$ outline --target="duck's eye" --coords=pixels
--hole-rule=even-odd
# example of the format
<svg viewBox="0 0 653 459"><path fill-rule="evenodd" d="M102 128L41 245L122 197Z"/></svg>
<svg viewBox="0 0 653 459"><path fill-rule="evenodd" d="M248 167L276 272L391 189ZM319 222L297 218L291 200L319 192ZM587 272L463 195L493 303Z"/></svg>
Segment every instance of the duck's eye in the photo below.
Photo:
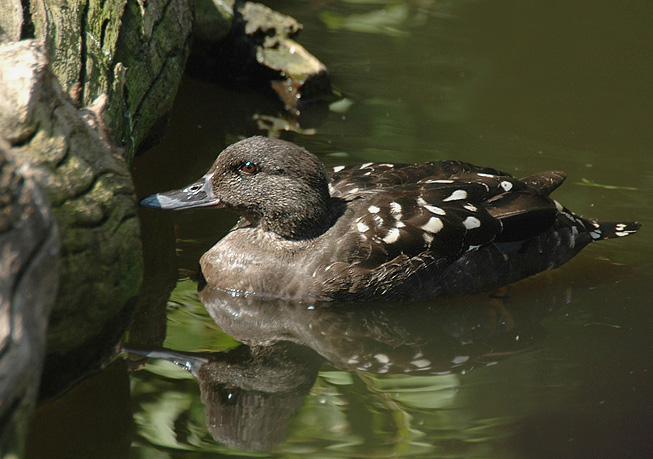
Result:
<svg viewBox="0 0 653 459"><path fill-rule="evenodd" d="M257 170L257 166L253 163L249 161L248 161L241 166L241 171L242 171L248 174L252 174L256 172Z"/></svg>

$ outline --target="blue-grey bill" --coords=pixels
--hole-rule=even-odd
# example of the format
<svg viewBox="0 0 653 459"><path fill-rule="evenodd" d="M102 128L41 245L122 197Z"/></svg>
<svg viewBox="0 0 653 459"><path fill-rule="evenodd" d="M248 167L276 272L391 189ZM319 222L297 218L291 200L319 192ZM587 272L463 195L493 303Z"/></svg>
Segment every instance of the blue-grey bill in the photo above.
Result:
<svg viewBox="0 0 653 459"><path fill-rule="evenodd" d="M155 194L145 198L140 201L140 206L151 208L177 210L201 207L218 206L222 206L222 201L218 198L211 196L207 180L203 177L202 179L182 189Z"/></svg>

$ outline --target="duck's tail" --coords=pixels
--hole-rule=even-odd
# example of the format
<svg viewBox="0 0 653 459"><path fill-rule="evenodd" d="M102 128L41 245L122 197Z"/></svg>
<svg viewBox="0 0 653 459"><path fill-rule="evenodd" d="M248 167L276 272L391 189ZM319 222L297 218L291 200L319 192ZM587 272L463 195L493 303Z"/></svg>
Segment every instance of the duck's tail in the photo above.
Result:
<svg viewBox="0 0 653 459"><path fill-rule="evenodd" d="M641 224L637 222L610 222L600 221L593 219L589 219L590 224L595 228L590 234L593 240L601 240L628 236L637 232L641 228Z"/></svg>

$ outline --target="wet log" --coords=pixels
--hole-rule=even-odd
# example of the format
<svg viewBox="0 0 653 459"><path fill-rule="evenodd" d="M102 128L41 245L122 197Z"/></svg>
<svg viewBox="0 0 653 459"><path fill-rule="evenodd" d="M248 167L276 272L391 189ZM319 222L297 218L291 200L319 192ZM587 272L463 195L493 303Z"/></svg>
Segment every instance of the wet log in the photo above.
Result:
<svg viewBox="0 0 653 459"><path fill-rule="evenodd" d="M15 4L21 6L21 0L9 0L8 4L0 6L0 15L12 13L0 22L0 41L11 39L24 38L36 38L44 43L51 66L64 91L71 94L79 106L88 106L104 94L107 98L104 120L116 144L124 148L126 157L129 162L135 153L152 145L162 136L188 56L193 22L193 0L71 0L63 2L44 0L22 1L25 7L17 14Z"/></svg>
<svg viewBox="0 0 653 459"><path fill-rule="evenodd" d="M7 42L16 41L20 39L24 24L23 11L21 0L3 0L0 4L0 43Z"/></svg>
<svg viewBox="0 0 653 459"><path fill-rule="evenodd" d="M0 140L0 451L5 458L12 451L19 458L31 413L35 406L45 350L45 336L48 319L58 287L59 271L58 261L59 241L56 224L47 200L30 175L30 167L19 167L7 153L10 147L6 142Z"/></svg>
<svg viewBox="0 0 653 459"><path fill-rule="evenodd" d="M105 325L134 301L142 277L142 257L134 191L130 175L121 152L111 145L101 114L108 98L102 96L91 106L80 109L73 104L60 86L56 77L49 69L45 51L38 42L27 40L0 46L0 136L10 144L7 153L19 167L30 171L31 176L44 191L52 207L60 230L61 258L60 288L50 322L47 341L49 354L63 354L84 344L89 338L100 333Z"/></svg>
<svg viewBox="0 0 653 459"><path fill-rule="evenodd" d="M304 27L293 18L273 10L261 4L239 0L235 1L215 2L211 0L195 0L198 17L205 18L197 21L204 26L197 29L188 65L189 72L196 77L215 80L242 87L266 88L274 91L284 104L287 110L297 115L301 112L303 103L322 100L331 96L330 78L326 66L294 39ZM224 19L228 5L233 5L232 18ZM224 34L223 24L231 25L228 34ZM212 16L221 18L211 21Z"/></svg>
<svg viewBox="0 0 653 459"><path fill-rule="evenodd" d="M73 0L62 2L43 0L6 0L0 3L0 43L35 37L45 43L52 69L64 90L70 93L80 106L87 106L104 94L108 97L104 120L116 143L124 148L129 163L133 155L154 145L162 136L192 44L192 53L188 68L194 76L273 90L292 114L299 115L304 103L331 97L329 76L326 67L294 39L303 27L295 19L272 10L261 4L239 0Z"/></svg>

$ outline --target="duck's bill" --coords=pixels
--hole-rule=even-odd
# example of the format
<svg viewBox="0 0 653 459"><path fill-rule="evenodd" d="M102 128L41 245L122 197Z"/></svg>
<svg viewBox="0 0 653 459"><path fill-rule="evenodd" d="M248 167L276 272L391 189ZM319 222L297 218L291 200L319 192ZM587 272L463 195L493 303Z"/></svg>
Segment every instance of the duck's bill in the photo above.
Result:
<svg viewBox="0 0 653 459"><path fill-rule="evenodd" d="M223 202L218 198L213 196L210 190L210 182L204 178L182 189L155 194L145 198L140 201L141 206L150 208L176 210L203 207L224 207Z"/></svg>

